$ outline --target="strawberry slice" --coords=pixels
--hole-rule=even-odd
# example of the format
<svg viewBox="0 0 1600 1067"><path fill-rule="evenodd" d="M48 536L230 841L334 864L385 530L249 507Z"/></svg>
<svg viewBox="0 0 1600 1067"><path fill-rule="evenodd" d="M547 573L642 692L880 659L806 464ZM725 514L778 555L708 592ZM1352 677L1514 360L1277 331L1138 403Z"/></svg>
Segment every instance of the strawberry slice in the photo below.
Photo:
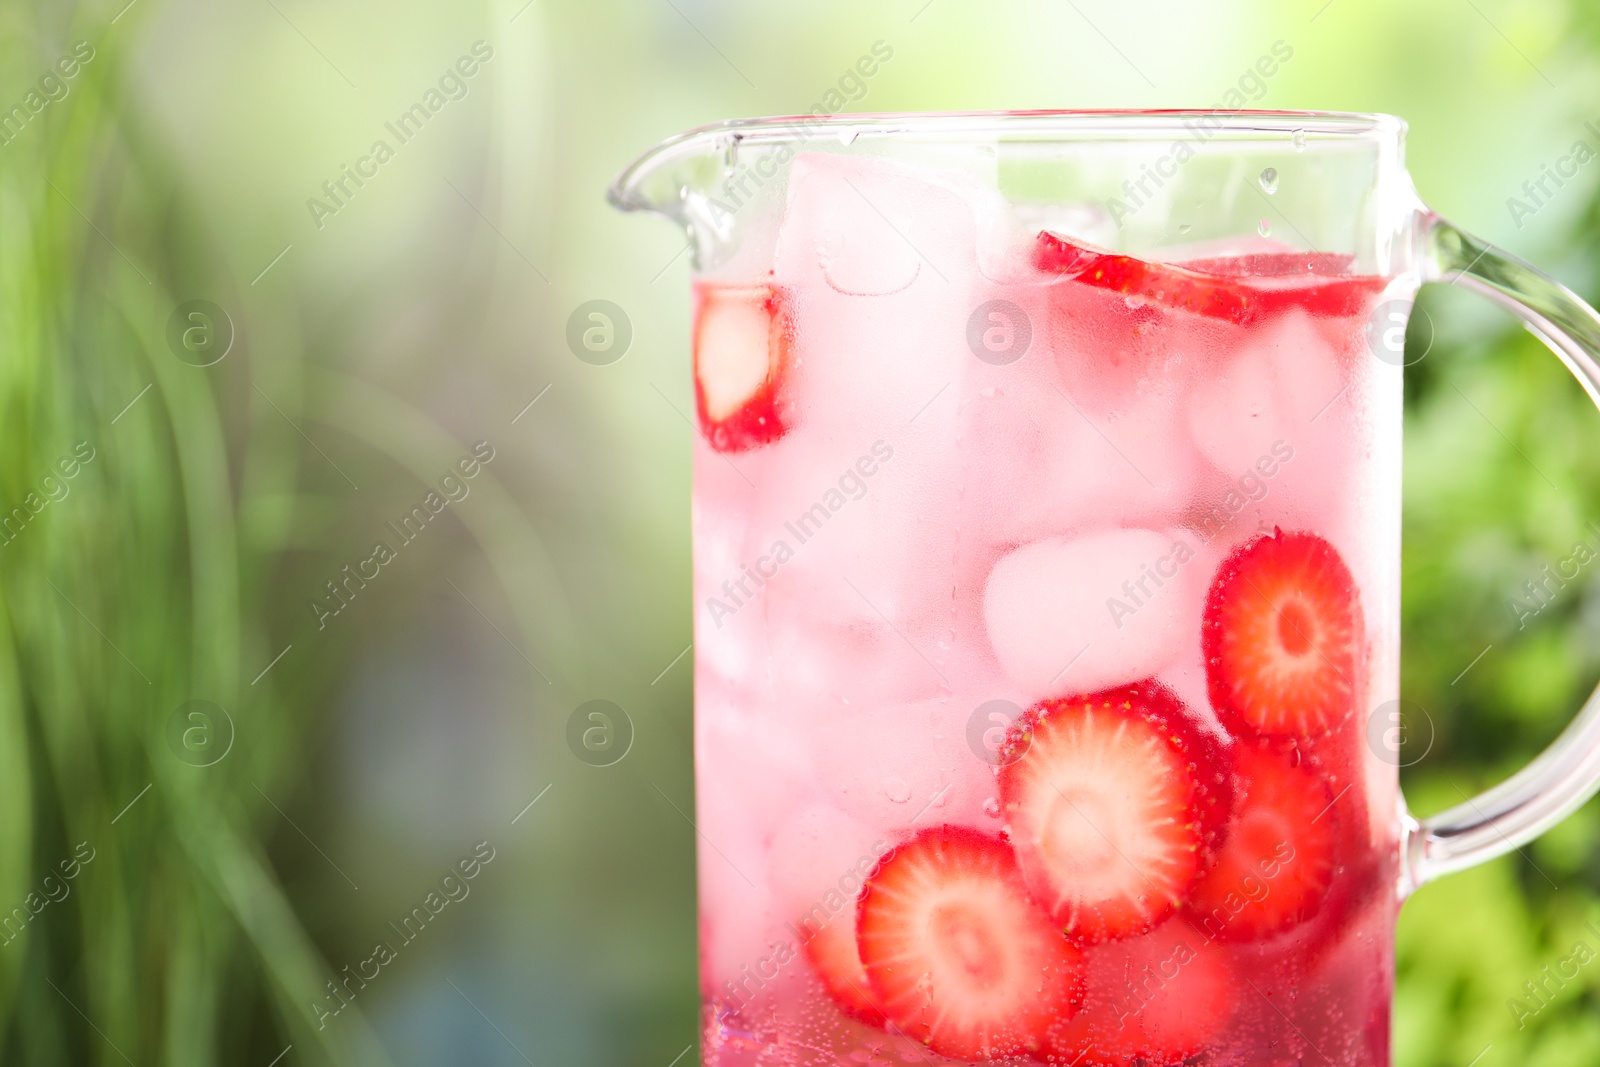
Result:
<svg viewBox="0 0 1600 1067"><path fill-rule="evenodd" d="M1241 325L1296 308L1321 316L1348 316L1362 313L1384 284L1382 279L1368 276L1330 274L1325 268L1335 266L1338 257L1329 258L1323 271L1288 273L1287 263L1276 260L1256 262L1258 257L1242 257L1241 268L1269 267L1272 273L1220 273L1230 265L1227 259L1202 260L1183 265L1153 262L1076 243L1044 230L1036 239L1033 263L1038 270L1165 307Z"/></svg>
<svg viewBox="0 0 1600 1067"><path fill-rule="evenodd" d="M1330 276L1349 275L1354 267L1355 257L1318 252L1281 251L1264 251L1181 261L1181 266L1190 270L1233 277L1252 278L1313 275Z"/></svg>
<svg viewBox="0 0 1600 1067"><path fill-rule="evenodd" d="M1001 799L1019 863L1032 893L1073 940L1086 944L1143 933L1165 919L1186 898L1226 821L1228 759L1216 741L1198 729L1177 696L1151 681L1083 696L1048 700L1033 707L1013 728L1012 745L1027 750L999 772Z"/></svg>
<svg viewBox="0 0 1600 1067"><path fill-rule="evenodd" d="M1234 733L1313 737L1347 721L1354 712L1359 653L1364 641L1362 616L1353 576L1333 546L1315 534L1273 532L1242 545L1220 566L1207 597L1202 624L1202 638L1211 704Z"/></svg>
<svg viewBox="0 0 1600 1067"><path fill-rule="evenodd" d="M856 912L852 909L835 916L804 943L804 951L827 991L845 1013L871 1026L882 1027L885 1020L870 991L870 984L858 950L855 926Z"/></svg>
<svg viewBox="0 0 1600 1067"><path fill-rule="evenodd" d="M1287 755L1263 744L1241 745L1235 752L1235 791L1225 844L1215 862L1197 884L1187 906L1191 923L1208 937L1231 941L1260 940L1308 920L1318 911L1334 877L1340 822L1333 793L1325 781L1292 751Z"/></svg>
<svg viewBox="0 0 1600 1067"><path fill-rule="evenodd" d="M1221 950L1183 922L1173 921L1137 938L1094 946L1085 951L1088 991L1082 1011L1052 1029L1045 1041L1046 1062L1079 1067L1168 1067L1203 1052L1230 1018L1235 1000L1230 971Z"/></svg>
<svg viewBox="0 0 1600 1067"><path fill-rule="evenodd" d="M791 330L784 291L774 287L732 287L705 285L700 290L694 349L696 400L702 431L713 448L721 452L744 452L780 438L787 427L781 415L780 383L788 365Z"/></svg>
<svg viewBox="0 0 1600 1067"><path fill-rule="evenodd" d="M1230 279L1079 245L1044 230L1036 240L1034 263L1039 270L1064 276L1089 285L1130 296L1143 298L1164 306L1241 324L1254 317L1255 306L1250 292Z"/></svg>
<svg viewBox="0 0 1600 1067"><path fill-rule="evenodd" d="M863 889L858 908L858 946L876 1000L896 1028L942 1055L971 1062L1035 1051L1051 1025L1075 1012L1083 997L1082 957L1029 899L1011 851L1002 840L969 828L943 826L926 830L886 855Z"/></svg>

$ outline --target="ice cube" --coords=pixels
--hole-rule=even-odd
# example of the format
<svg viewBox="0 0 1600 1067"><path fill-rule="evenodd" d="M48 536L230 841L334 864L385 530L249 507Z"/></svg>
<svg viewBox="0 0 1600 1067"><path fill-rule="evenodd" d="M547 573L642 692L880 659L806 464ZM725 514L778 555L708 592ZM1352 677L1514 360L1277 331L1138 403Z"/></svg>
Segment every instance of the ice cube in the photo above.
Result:
<svg viewBox="0 0 1600 1067"><path fill-rule="evenodd" d="M721 562L729 574L706 573L703 584L739 615L731 619L718 607L719 622L741 626L760 618L771 629L771 670L792 678L809 672L815 659L820 685L861 699L876 691L886 700L931 693L940 681L941 646L949 644L953 568L962 531L960 483L950 475L959 463L951 397L946 410L929 412L914 426L907 415L875 436L870 422L824 434L814 425L797 430L773 452L751 496L745 541L737 560Z"/></svg>
<svg viewBox="0 0 1600 1067"><path fill-rule="evenodd" d="M869 825L904 837L918 829L947 822L983 825L983 801L996 793L993 769L967 742L968 719L982 701L980 697L945 697L905 704L891 704L830 715L811 734L811 759L820 785L829 801Z"/></svg>
<svg viewBox="0 0 1600 1067"><path fill-rule="evenodd" d="M933 172L875 160L816 154L795 161L788 209L775 262L774 282L792 292L793 359L784 385L793 423L755 482L743 564L765 568L759 582L745 581L772 625L819 626L839 635L860 634L898 662L913 645L912 657L934 658L939 638L929 622L949 615L950 574L958 533L959 485L949 476L959 463L955 399L971 355L966 344L968 305L976 277L976 226L972 205ZM836 676L850 686L870 681L872 667L851 663L851 673Z"/></svg>
<svg viewBox="0 0 1600 1067"><path fill-rule="evenodd" d="M1254 328L1249 342L1215 374L1200 376L1193 387L1188 410L1188 426L1198 448L1224 475L1234 479L1255 468L1261 457L1273 455L1273 446L1281 441L1297 451L1312 451L1322 444L1339 420L1328 417L1340 400L1344 383L1332 347L1308 314L1294 311L1267 325Z"/></svg>
<svg viewBox="0 0 1600 1067"><path fill-rule="evenodd" d="M744 518L737 547L731 546L732 525L712 522L718 509L704 503L696 509L696 580L698 625L719 648L708 654L732 674L758 669L771 679L777 699L864 703L932 695L943 681L938 664L949 641L951 569L959 527L944 503L953 491L943 469L883 440L843 449L815 434L784 441L767 459L758 483L733 495ZM725 647L749 642L749 654L739 654Z"/></svg>
<svg viewBox="0 0 1600 1067"><path fill-rule="evenodd" d="M1197 502L1191 520L1209 536L1231 543L1276 526L1335 536L1349 524L1350 495L1344 490L1360 451L1355 444L1370 434L1370 415L1359 410L1365 393L1360 363L1354 362L1338 332L1348 325L1293 312L1251 329L1249 339L1238 352L1228 354L1216 374L1198 376L1185 420L1196 445L1216 470Z"/></svg>
<svg viewBox="0 0 1600 1067"><path fill-rule="evenodd" d="M765 629L764 658L773 703L812 715L837 707L853 712L888 702L934 696L947 682L951 669L928 625L897 627L870 615L871 608L856 599L862 617L850 624L833 622L823 613L846 612L853 607L847 600L824 600L822 595L837 592L831 589L811 592L796 575L797 581L770 586L771 609ZM854 591L844 586L843 597L855 597Z"/></svg>
<svg viewBox="0 0 1600 1067"><path fill-rule="evenodd" d="M789 809L813 782L804 742L810 731L804 707L778 706L758 690L758 679L741 679L746 684L735 684L710 672L697 672L695 743L697 781L730 785L741 801L732 819L738 821Z"/></svg>
<svg viewBox="0 0 1600 1067"><path fill-rule="evenodd" d="M823 281L839 293L858 296L896 294L924 276L939 279L948 270L976 261L979 230L999 232L1005 227L1003 203L992 187L947 168L935 170L887 160L828 153L802 153L790 169L787 203L776 248L774 274L781 283Z"/></svg>
<svg viewBox="0 0 1600 1067"><path fill-rule="evenodd" d="M668 798L680 809L671 818L692 814L699 840L698 867L702 915L708 918L702 939L703 963L714 986L760 958L772 940L782 936L781 921L760 904L769 897L767 874L772 827L784 812L791 811L814 785L801 720L754 697L748 687L732 685L712 674L697 672L695 747L696 767L696 801L693 812L675 795Z"/></svg>
<svg viewBox="0 0 1600 1067"><path fill-rule="evenodd" d="M1201 547L1189 532L1113 528L1073 538L1049 538L1024 546L1001 559L991 573L985 595L984 608L990 643L1007 674L1030 700L1100 689L1153 676L1182 655L1188 630L1198 628L1207 577Z"/></svg>
<svg viewBox="0 0 1600 1067"><path fill-rule="evenodd" d="M872 872L879 858L893 846L892 834L884 827L873 828L829 803L811 803L786 817L773 835L768 872L776 907L788 917L785 921L800 925L805 917L812 916L812 931L848 910L847 921L854 924L854 904L865 878Z"/></svg>
<svg viewBox="0 0 1600 1067"><path fill-rule="evenodd" d="M791 172L788 203L777 253L778 273L785 278L807 276L818 270L826 284L846 295L867 296L898 292L913 283L922 267L922 259L877 204L881 202L892 208L896 202L886 194L886 173L845 157L804 155L797 159Z"/></svg>
<svg viewBox="0 0 1600 1067"><path fill-rule="evenodd" d="M1182 430L1177 387L1154 388L1128 397L1121 409L1096 415L1063 392L1023 384L972 398L968 405L974 470L982 474L971 478L973 518L985 527L992 542L1012 545L1112 522L1162 527L1179 523L1191 503L1202 461Z"/></svg>
<svg viewBox="0 0 1600 1067"><path fill-rule="evenodd" d="M882 436L898 446L915 416L938 391L956 383L964 361L973 359L964 342L977 266L978 231L974 202L935 172L902 164L843 156L805 155L795 161L790 182L791 194L774 261L773 282L793 292L794 357L788 383L796 427L848 434L847 447L864 447ZM913 428L928 433L939 429L936 424Z"/></svg>

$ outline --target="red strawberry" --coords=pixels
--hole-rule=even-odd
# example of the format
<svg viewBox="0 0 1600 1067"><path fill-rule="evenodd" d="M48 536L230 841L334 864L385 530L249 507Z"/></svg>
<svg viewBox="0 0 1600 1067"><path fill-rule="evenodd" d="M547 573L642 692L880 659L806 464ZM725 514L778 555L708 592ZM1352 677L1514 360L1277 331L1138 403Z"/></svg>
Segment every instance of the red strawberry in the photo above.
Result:
<svg viewBox="0 0 1600 1067"><path fill-rule="evenodd" d="M1052 927L1047 917L1029 900L1010 848L1000 839L967 828L944 826L925 830L887 855L862 891L858 909L858 946L876 1000L895 1027L942 1055L971 1062L1035 1051L1049 1026L1075 1012L1083 997L1082 955Z"/></svg>
<svg viewBox="0 0 1600 1067"><path fill-rule="evenodd" d="M881 1028L885 1019L871 995L869 981L859 955L855 927L856 912L852 909L835 916L804 943L804 950L824 986L843 1011L869 1025Z"/></svg>
<svg viewBox="0 0 1600 1067"><path fill-rule="evenodd" d="M1315 275L1326 277L1350 276L1355 262L1353 256L1316 252L1280 251L1265 251L1181 261L1181 266L1190 270L1245 279Z"/></svg>
<svg viewBox="0 0 1600 1067"><path fill-rule="evenodd" d="M1226 755L1216 742L1196 728L1177 696L1152 681L1083 696L1043 701L1013 727L1013 745L1028 744L1025 753L1000 771L1001 798L1019 863L1031 891L1072 939L1086 944L1142 933L1167 918L1188 894L1226 820Z"/></svg>
<svg viewBox="0 0 1600 1067"><path fill-rule="evenodd" d="M1363 621L1354 579L1334 547L1311 533L1286 533L1276 530L1240 546L1220 567L1207 597L1201 628L1211 705L1235 733L1313 737L1346 722L1353 713L1363 635Z"/></svg>
<svg viewBox="0 0 1600 1067"><path fill-rule="evenodd" d="M1156 1067L1178 1064L1203 1051L1228 1020L1234 1003L1231 975L1221 949L1177 919L1137 938L1094 946L1085 951L1088 991L1082 1011L1054 1027L1047 1037L1045 1048L1048 1063L1081 1067L1128 1067L1135 1063Z"/></svg>
<svg viewBox="0 0 1600 1067"><path fill-rule="evenodd" d="M1210 938L1234 941L1263 939L1309 919L1321 905L1335 874L1340 822L1332 790L1314 770L1296 759L1296 749L1288 755L1264 745L1246 744L1235 750L1235 791L1225 844L1216 860L1196 886L1187 906L1192 924Z"/></svg>
<svg viewBox="0 0 1600 1067"><path fill-rule="evenodd" d="M1078 244L1046 231L1035 240L1034 266L1045 273L1060 274L1081 283L1167 307L1242 325L1295 307L1316 315L1338 316L1359 314L1382 288L1382 279L1365 276L1341 276L1324 273L1287 273L1282 262L1252 263L1257 257L1241 257L1240 267L1272 266L1276 273L1256 275L1217 272L1228 268L1228 259L1203 260L1183 265L1158 263Z"/></svg>
<svg viewBox="0 0 1600 1067"><path fill-rule="evenodd" d="M784 291L773 287L724 287L708 285L701 286L694 349L697 406L702 430L713 448L722 452L744 452L780 438L787 428L780 412L780 384L788 366L791 330Z"/></svg>

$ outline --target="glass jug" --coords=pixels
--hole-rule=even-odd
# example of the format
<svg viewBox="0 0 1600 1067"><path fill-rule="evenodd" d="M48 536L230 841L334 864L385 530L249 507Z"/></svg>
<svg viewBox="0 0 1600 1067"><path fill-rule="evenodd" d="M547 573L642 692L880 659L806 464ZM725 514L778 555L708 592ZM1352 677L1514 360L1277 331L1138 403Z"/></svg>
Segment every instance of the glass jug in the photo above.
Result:
<svg viewBox="0 0 1600 1067"><path fill-rule="evenodd" d="M1400 455L1405 323L1419 285L1444 280L1481 293L1520 316L1600 401L1600 317L1564 287L1428 212L1404 170L1404 123L1390 116L1283 112L1035 113L789 117L721 123L668 139L625 170L610 192L617 207L663 213L685 228L695 256L694 610L703 1056L710 1065L1019 1062L1130 1065L1388 1064L1395 911L1418 884L1519 847L1591 797L1600 774L1600 705L1594 700L1542 757L1496 789L1429 820L1410 818L1398 790Z"/></svg>

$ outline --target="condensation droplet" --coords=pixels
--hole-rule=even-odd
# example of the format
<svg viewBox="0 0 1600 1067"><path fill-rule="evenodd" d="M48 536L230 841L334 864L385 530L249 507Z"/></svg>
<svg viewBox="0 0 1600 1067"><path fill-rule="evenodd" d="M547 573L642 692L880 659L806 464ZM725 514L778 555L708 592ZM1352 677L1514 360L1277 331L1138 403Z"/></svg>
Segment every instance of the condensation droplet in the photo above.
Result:
<svg viewBox="0 0 1600 1067"><path fill-rule="evenodd" d="M1188 234L1192 229L1192 225L1185 223L1181 223L1177 228L1180 235Z"/></svg>
<svg viewBox="0 0 1600 1067"><path fill-rule="evenodd" d="M1276 194L1279 184L1279 176L1275 167L1267 167L1260 174L1258 180L1261 187L1268 195Z"/></svg>
<svg viewBox="0 0 1600 1067"><path fill-rule="evenodd" d="M1001 812L1000 805L996 797L988 797L982 803L982 810L987 816L998 818Z"/></svg>
<svg viewBox="0 0 1600 1067"><path fill-rule="evenodd" d="M890 777L884 781L884 788L886 796L894 803L905 803L910 799L911 791L909 784L902 779Z"/></svg>
<svg viewBox="0 0 1600 1067"><path fill-rule="evenodd" d="M1297 130L1292 132L1292 144L1296 152L1304 152L1306 148L1306 135L1304 130Z"/></svg>
<svg viewBox="0 0 1600 1067"><path fill-rule="evenodd" d="M1271 235L1272 229L1270 222L1265 219L1261 219L1258 223L1257 231L1263 237L1267 237Z"/></svg>

